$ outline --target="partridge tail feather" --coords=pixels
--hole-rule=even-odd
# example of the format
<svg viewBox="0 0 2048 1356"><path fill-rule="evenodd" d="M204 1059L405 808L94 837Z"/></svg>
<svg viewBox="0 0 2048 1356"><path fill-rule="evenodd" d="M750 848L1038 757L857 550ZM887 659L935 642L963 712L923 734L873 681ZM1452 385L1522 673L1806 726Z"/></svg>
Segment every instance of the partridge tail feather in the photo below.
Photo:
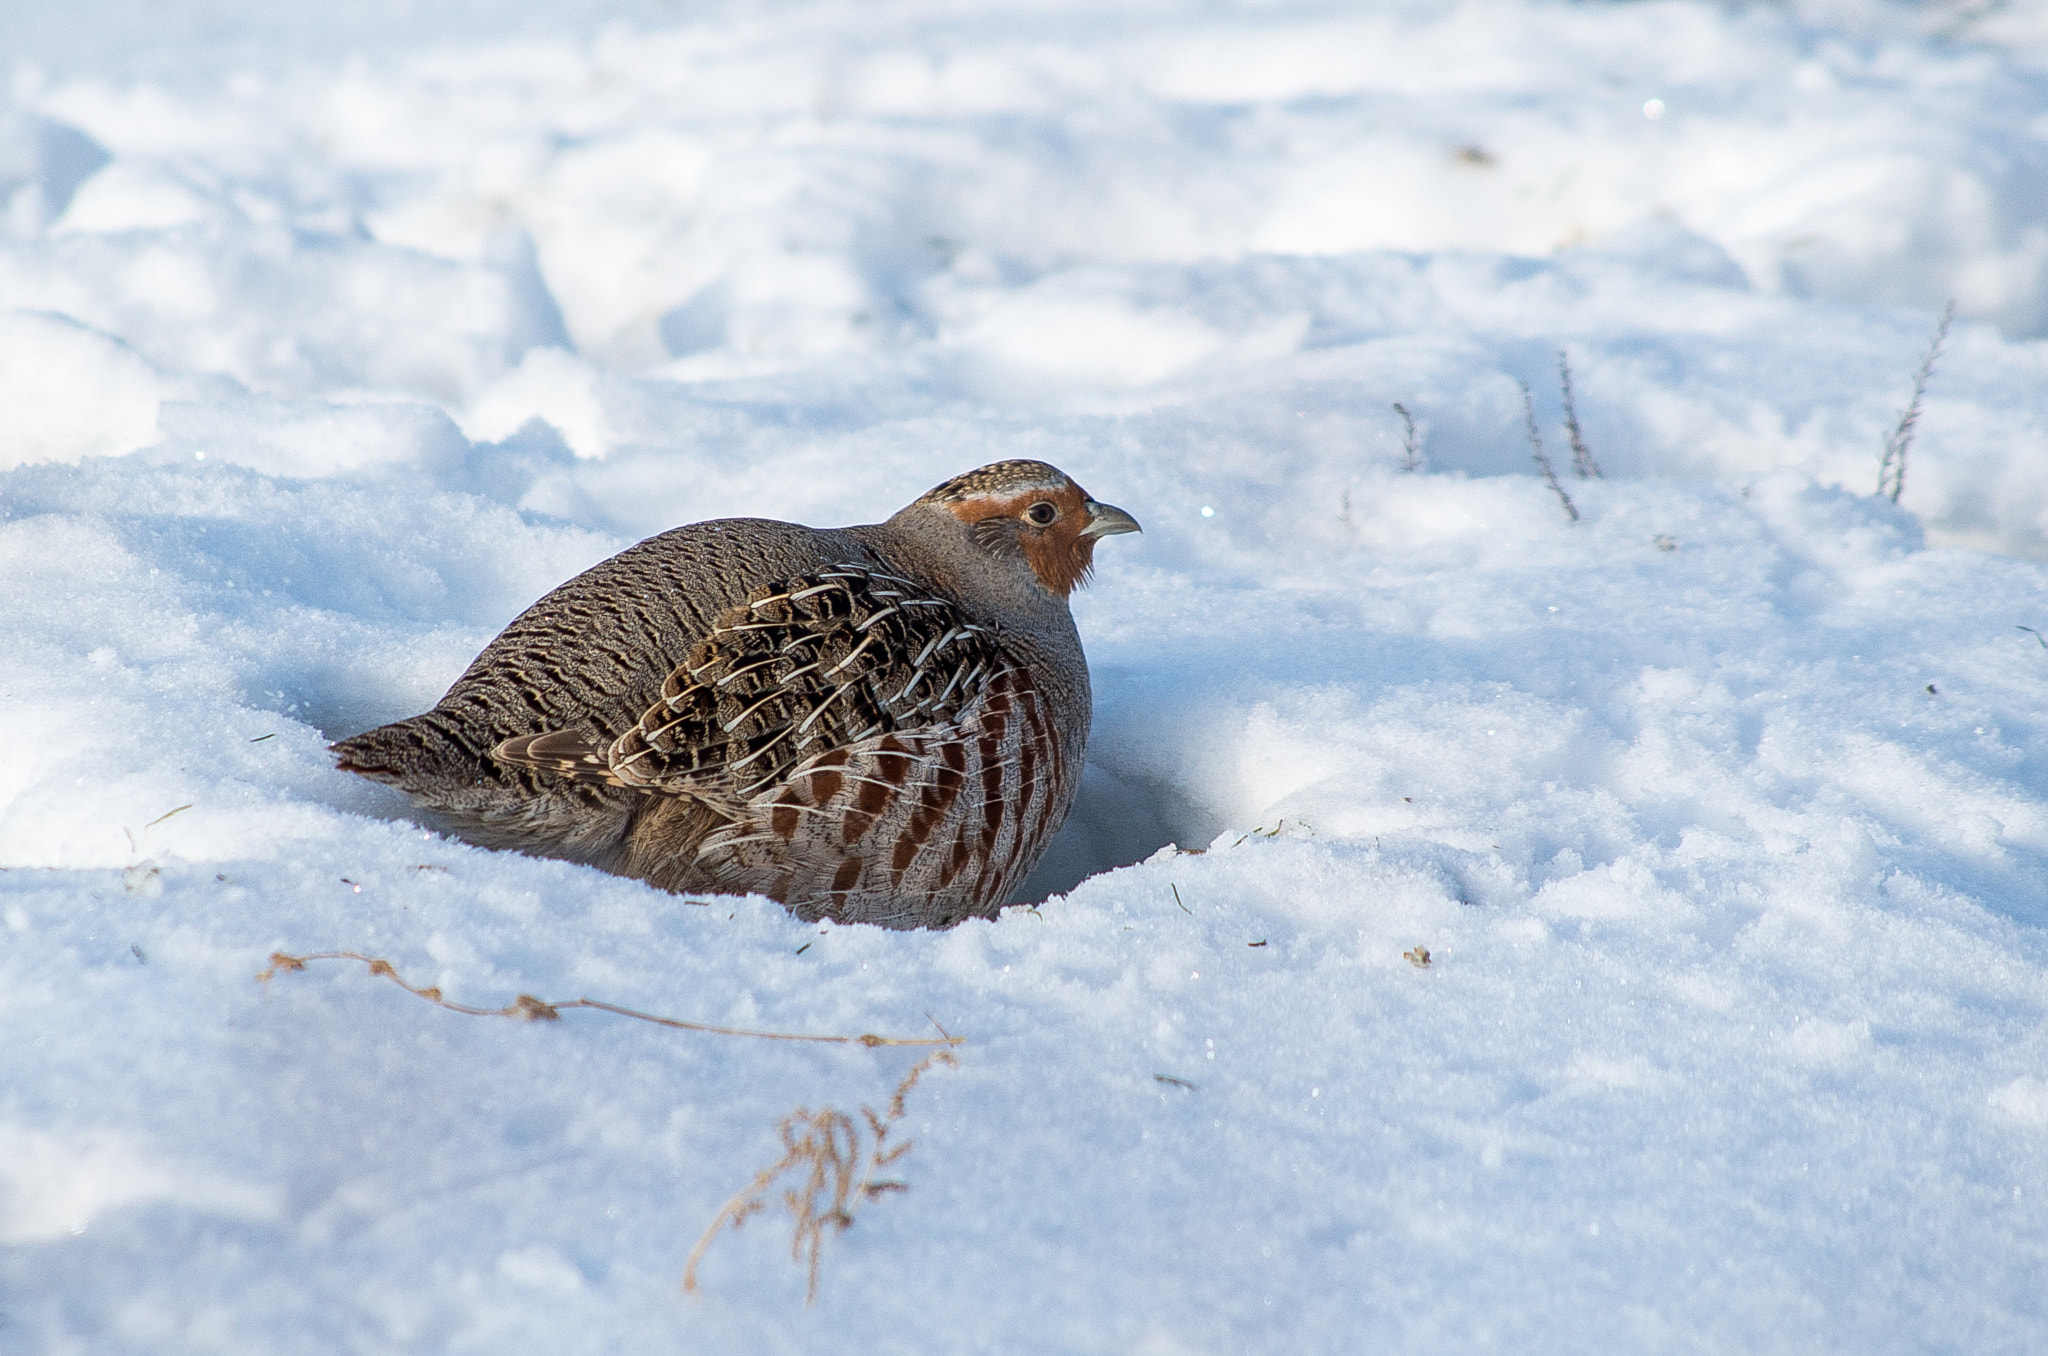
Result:
<svg viewBox="0 0 2048 1356"><path fill-rule="evenodd" d="M621 791L600 763L590 768L578 763L589 740L570 731L555 731L508 740L494 750L475 727L439 709L368 731L330 746L339 768L395 787L431 816L433 822L483 846L518 848L618 870L624 840L643 795Z"/></svg>
<svg viewBox="0 0 2048 1356"><path fill-rule="evenodd" d="M460 773L479 762L481 751L448 723L417 717L369 730L329 746L339 769L405 788L426 779Z"/></svg>
<svg viewBox="0 0 2048 1356"><path fill-rule="evenodd" d="M334 756L338 770L355 773L374 780L393 782L402 780L403 772L394 765L383 742L362 735L331 744L328 751Z"/></svg>

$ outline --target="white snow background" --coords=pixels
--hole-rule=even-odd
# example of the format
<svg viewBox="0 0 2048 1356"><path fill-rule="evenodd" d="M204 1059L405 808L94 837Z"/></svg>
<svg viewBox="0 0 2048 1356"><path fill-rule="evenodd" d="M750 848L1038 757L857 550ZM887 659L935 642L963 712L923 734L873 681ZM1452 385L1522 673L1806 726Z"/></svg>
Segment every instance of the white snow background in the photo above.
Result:
<svg viewBox="0 0 2048 1356"><path fill-rule="evenodd" d="M2015 1352L2048 1350L2048 18L2041 4L1558 3L1553 0L1059 4L19 0L0 28L0 1350L28 1352ZM497 629L549 587L645 534L708 516L871 522L955 472L1008 455L1049 458L1147 528L1109 543L1076 609L1098 689L1087 785L1029 908L939 934L803 925L762 899L703 902L422 832L397 797L330 768L327 740L426 708ZM596 1011L528 1024L440 1010L348 962L255 980L271 950L360 950L470 1006L587 996L691 1021L791 1032L967 1038L908 1098L898 1192L826 1236L813 1308L780 1201L706 1254L696 1297L677 1293L683 1260L726 1199L782 1153L775 1123L795 1107L879 1108L921 1050L793 1045L660 1029ZM1959 315L1929 386L1899 505L1870 491L1946 299ZM1573 477L1556 362L1563 349L1599 480ZM1581 520L1533 473L1519 380ZM1415 415L1420 467L1406 472L1398 401Z"/></svg>

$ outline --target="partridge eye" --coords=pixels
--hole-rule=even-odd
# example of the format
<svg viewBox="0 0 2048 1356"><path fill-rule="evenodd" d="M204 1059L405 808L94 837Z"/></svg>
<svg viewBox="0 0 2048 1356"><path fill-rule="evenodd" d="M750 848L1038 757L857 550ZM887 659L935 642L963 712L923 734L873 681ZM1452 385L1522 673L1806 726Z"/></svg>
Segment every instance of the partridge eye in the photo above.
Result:
<svg viewBox="0 0 2048 1356"><path fill-rule="evenodd" d="M1029 507L1025 515L1028 521L1037 526L1044 527L1053 523L1058 516L1058 510L1051 502L1041 501Z"/></svg>

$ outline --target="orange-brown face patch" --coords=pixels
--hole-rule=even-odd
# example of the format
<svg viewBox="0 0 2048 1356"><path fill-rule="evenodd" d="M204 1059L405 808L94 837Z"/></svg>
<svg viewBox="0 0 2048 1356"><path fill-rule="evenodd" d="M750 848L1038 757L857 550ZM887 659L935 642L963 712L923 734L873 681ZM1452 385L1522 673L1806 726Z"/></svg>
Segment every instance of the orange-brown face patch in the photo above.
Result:
<svg viewBox="0 0 2048 1356"><path fill-rule="evenodd" d="M1038 581L1049 591L1063 599L1085 582L1091 571L1095 539L1080 535L1089 523L1088 496L1080 487L1069 482L1056 486L1034 487L1019 491L975 496L944 507L970 526L992 518L1011 518L1017 520L1017 540ZM1039 527L1026 516L1031 507L1042 502L1052 504L1059 514L1051 524Z"/></svg>

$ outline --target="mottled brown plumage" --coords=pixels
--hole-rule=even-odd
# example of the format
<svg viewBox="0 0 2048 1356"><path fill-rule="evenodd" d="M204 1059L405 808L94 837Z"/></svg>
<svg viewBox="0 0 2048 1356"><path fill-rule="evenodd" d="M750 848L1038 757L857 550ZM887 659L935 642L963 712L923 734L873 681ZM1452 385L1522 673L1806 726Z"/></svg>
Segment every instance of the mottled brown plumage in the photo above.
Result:
<svg viewBox="0 0 2048 1356"><path fill-rule="evenodd" d="M340 767L396 785L455 833L477 842L581 861L680 892L763 892L805 917L935 927L994 912L1045 850L1071 805L1087 743L1088 674L1065 598L1088 577L1096 539L1138 526L1043 462L999 462L944 483L884 523L829 531L754 519L691 524L645 541L559 587L508 626L431 711L335 744Z"/></svg>

